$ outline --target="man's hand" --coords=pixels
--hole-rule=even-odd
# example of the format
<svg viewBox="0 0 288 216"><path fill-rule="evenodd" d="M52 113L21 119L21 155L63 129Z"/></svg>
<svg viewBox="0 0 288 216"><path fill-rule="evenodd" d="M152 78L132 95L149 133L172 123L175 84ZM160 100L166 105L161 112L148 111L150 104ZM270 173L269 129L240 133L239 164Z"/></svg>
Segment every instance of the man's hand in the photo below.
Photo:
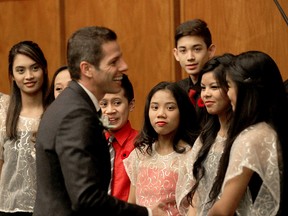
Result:
<svg viewBox="0 0 288 216"><path fill-rule="evenodd" d="M160 204L155 206L152 208L152 216L167 216L167 214L166 210L164 210L161 206L163 205Z"/></svg>

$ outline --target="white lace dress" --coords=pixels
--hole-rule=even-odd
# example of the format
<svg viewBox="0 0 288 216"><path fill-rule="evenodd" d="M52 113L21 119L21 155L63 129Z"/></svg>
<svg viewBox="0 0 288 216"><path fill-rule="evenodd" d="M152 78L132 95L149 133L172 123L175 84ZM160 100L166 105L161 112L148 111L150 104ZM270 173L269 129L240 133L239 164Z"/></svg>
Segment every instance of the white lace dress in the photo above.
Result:
<svg viewBox="0 0 288 216"><path fill-rule="evenodd" d="M16 140L7 140L5 122L7 109L3 109L3 105L0 112L0 159L4 161L1 174L0 183L0 211L7 212L33 212L36 195L36 175L35 152L35 135L41 118L34 119L34 118L19 117L18 127L18 134L19 138Z"/></svg>
<svg viewBox="0 0 288 216"><path fill-rule="evenodd" d="M165 155L159 155L155 149L155 144L153 144L153 152L151 156L142 154L138 149L134 149L130 154L129 157L123 160L126 171L130 179L132 185L136 187L136 203L140 205L148 207L152 207L160 202L168 202L166 206L168 210L170 216L180 215L178 211L176 206L175 195L176 188L178 187L178 176L183 175L183 169L187 167L186 161L187 162L186 158L187 152L191 151L191 147L187 145L186 149L186 153L180 154L173 152L169 154Z"/></svg>
<svg viewBox="0 0 288 216"><path fill-rule="evenodd" d="M213 182L215 177L217 173L217 169L224 147L224 143L226 139L220 136L217 136L215 142L211 148L206 160L204 163L207 175L204 176L198 186L199 195L198 199L197 208L198 215L206 216L208 211L211 207L211 203L208 203L209 199L209 193L212 187ZM194 162L200 149L202 145L201 141L198 137L193 146L192 151L188 152L189 156L190 157L186 156L190 162L185 164L189 165L186 168L185 175L179 177L179 183L180 181L179 187L177 192L178 196L176 200L177 201L177 205L182 215L186 215L188 207L186 196L193 186L194 184L194 180L192 172Z"/></svg>
<svg viewBox="0 0 288 216"><path fill-rule="evenodd" d="M279 208L280 196L280 176L281 158L279 152L278 140L275 132L268 124L261 122L246 129L237 137L231 149L229 163L225 178L222 187L222 191L227 181L241 174L244 166L258 173L263 182L261 186L258 194L254 202L252 200L249 188L247 190L236 211L237 215L244 216L269 216L276 215ZM200 184L197 193L198 202L197 200L197 215L201 215L206 216L211 204L207 204L208 196L214 180L224 142L219 141L219 137L217 137L215 145L210 151L205 166L207 175ZM194 182L192 173L184 175L181 181L183 186L182 193L177 201L178 205L186 200L185 196L191 188ZM192 149L190 159L193 165L193 161L202 144L198 139ZM191 172L192 172L192 166L190 166ZM221 198L221 193L219 197Z"/></svg>

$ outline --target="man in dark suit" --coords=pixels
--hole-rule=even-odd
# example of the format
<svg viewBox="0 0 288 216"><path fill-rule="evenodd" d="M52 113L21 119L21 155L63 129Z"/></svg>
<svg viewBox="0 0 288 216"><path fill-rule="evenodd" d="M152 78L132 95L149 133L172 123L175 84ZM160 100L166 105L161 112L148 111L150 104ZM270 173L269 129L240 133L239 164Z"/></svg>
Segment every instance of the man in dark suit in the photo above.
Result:
<svg viewBox="0 0 288 216"><path fill-rule="evenodd" d="M104 136L102 124L97 113L100 109L98 102L106 93L118 93L121 89L121 81L123 73L129 69L123 59L121 50L118 44L116 33L107 28L91 26L79 29L71 37L68 42L67 51L68 65L72 80L70 84L48 108L45 112L41 121L37 135L36 148L37 180L37 192L34 216L72 216L102 215L139 215L165 215L164 211L160 208L149 209L136 205L126 203L107 194L111 174L110 169L110 158L108 146Z"/></svg>

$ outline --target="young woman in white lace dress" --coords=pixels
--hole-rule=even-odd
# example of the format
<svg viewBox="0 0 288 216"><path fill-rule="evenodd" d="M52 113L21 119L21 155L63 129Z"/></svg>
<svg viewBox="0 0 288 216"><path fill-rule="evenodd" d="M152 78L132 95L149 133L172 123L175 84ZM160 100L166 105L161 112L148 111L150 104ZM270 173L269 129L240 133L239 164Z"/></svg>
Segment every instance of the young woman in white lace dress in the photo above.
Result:
<svg viewBox="0 0 288 216"><path fill-rule="evenodd" d="M190 211L197 212L197 215L207 215L207 212L211 206L209 194L217 173L217 168L223 151L227 133L228 125L232 112L230 101L227 95L228 87L226 83L226 77L223 71L224 65L230 62L234 55L228 53L222 56L217 56L208 61L200 72L199 77L201 84L201 93L200 95L205 105L206 116L204 116L202 124L203 124L201 132L187 158L189 161L186 175L180 176L179 179L181 187L179 190L179 195L177 198L178 207L182 215L186 215L188 209L182 208L188 200L191 205L191 197L193 197L193 208L191 207ZM188 199L185 197L189 194Z"/></svg>
<svg viewBox="0 0 288 216"><path fill-rule="evenodd" d="M286 125L288 121L288 104L281 75L277 66L271 57L262 52L256 51L248 51L239 55L234 59L226 70L226 77L228 84L228 96L231 101L232 108L234 113L228 131L224 149L219 164L216 177L210 192L210 197L212 201L212 206L206 215L227 215L260 216L288 215L288 210L287 169L288 135Z"/></svg>
<svg viewBox="0 0 288 216"><path fill-rule="evenodd" d="M152 88L147 97L144 113L144 123L143 127L140 131L135 143L135 148L128 157L123 161L128 175L131 181L130 193L128 201L134 203L148 207L153 207L161 202L168 215L180 215L176 205L176 200L175 196L178 185L178 177L182 175L185 167L187 151L188 153L198 135L199 128L197 123L195 110L186 92L176 83L162 82Z"/></svg>
<svg viewBox="0 0 288 216"><path fill-rule="evenodd" d="M44 98L48 87L48 81L47 62L42 51L37 44L31 41L21 41L13 46L9 53L9 77L11 81L11 89L10 102L0 116L0 166L1 173L0 178L0 215L32 215L36 196L36 175L35 152L35 140L39 122L42 114L45 108Z"/></svg>

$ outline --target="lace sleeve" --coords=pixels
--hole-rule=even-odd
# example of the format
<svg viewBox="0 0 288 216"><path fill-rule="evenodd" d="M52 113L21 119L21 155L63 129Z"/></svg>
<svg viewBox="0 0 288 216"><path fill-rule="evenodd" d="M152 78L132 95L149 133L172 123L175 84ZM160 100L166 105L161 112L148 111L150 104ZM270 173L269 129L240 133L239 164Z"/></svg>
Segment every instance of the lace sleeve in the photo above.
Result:
<svg viewBox="0 0 288 216"><path fill-rule="evenodd" d="M0 93L0 110L5 109L3 110L7 110L9 103L10 96L2 93Z"/></svg>
<svg viewBox="0 0 288 216"><path fill-rule="evenodd" d="M178 179L177 183L175 197L176 195L176 200L177 208L178 208L181 215L186 215L189 205L186 198L187 194L189 193L192 188L194 183L194 179L192 171L193 171L193 164L198 153L202 145L199 138L198 138L193 146L191 150L188 151L183 159L180 164Z"/></svg>
<svg viewBox="0 0 288 216"><path fill-rule="evenodd" d="M268 201L271 203L270 207L266 205L267 208L278 206L280 201L280 174L278 160L278 143L277 136L275 132L268 124L264 123L259 123L244 130L236 139L231 149L229 163L223 185L222 190L228 180L229 180L236 176L241 174L244 167L248 168L258 173L261 178L263 182L255 201L253 205L263 208L263 204ZM270 209L264 209L268 212L275 211Z"/></svg>
<svg viewBox="0 0 288 216"><path fill-rule="evenodd" d="M123 160L123 163L127 174L130 180L132 185L135 186L137 178L137 173L139 161L138 155L141 154L136 148L129 154L129 156Z"/></svg>
<svg viewBox="0 0 288 216"><path fill-rule="evenodd" d="M0 93L0 160L3 160L4 156L3 155L3 150L4 140L6 133L6 125L5 127L7 111L9 103L9 99L10 97L8 95Z"/></svg>

